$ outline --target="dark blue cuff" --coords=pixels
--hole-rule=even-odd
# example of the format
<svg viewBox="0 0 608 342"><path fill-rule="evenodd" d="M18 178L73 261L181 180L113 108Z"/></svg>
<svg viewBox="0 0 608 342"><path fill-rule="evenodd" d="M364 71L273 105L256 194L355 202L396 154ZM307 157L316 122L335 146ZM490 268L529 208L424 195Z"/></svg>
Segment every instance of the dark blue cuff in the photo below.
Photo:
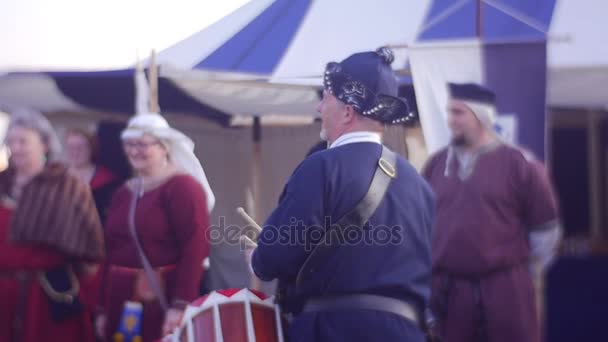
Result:
<svg viewBox="0 0 608 342"><path fill-rule="evenodd" d="M251 260L251 267L256 277L263 281L270 281L274 279L271 277L264 276L262 272L260 271L262 263L259 259L259 254L257 249L253 252Z"/></svg>

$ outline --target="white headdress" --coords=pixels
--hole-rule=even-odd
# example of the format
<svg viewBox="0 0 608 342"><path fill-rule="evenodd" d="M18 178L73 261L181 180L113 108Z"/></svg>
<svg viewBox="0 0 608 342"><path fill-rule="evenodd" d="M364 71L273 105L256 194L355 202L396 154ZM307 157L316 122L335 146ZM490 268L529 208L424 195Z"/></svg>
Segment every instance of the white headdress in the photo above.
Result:
<svg viewBox="0 0 608 342"><path fill-rule="evenodd" d="M127 127L122 133L121 138L124 139L138 138L147 133L163 141L168 144L168 152L172 162L177 168L193 177L200 183L204 190L206 195L208 209L210 213L213 208L215 203L215 197L212 191L202 166L199 160L194 153L194 142L187 136L178 130L171 128L165 118L157 113L145 113L137 115L130 119Z"/></svg>

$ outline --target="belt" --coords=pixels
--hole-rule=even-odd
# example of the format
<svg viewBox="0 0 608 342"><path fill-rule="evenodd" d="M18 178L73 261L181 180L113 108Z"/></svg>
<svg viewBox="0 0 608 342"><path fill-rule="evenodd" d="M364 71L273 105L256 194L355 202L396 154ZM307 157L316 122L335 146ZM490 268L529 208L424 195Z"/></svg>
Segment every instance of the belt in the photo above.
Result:
<svg viewBox="0 0 608 342"><path fill-rule="evenodd" d="M133 274L141 272L144 270L143 268L123 266L110 264L109 267L111 271L115 271L121 273ZM153 270L159 272L163 274L166 272L169 272L177 268L175 264L169 264L171 265L166 265L157 267L153 267Z"/></svg>
<svg viewBox="0 0 608 342"><path fill-rule="evenodd" d="M450 294L454 280L469 282L473 290L473 302L477 310L476 318L478 322L477 333L477 340L482 341L487 341L487 321L484 309L483 300L481 289L481 281L484 277L465 276L457 276L446 274L442 274L442 287L439 292L438 300L439 310L443 320L447 320L448 310L448 305L450 298Z"/></svg>
<svg viewBox="0 0 608 342"><path fill-rule="evenodd" d="M418 313L414 306L404 301L389 297L366 294L349 295L331 296L310 299L304 304L303 312L332 311L357 309L366 310L371 310L390 313L394 314L413 322L416 326L421 327L421 321Z"/></svg>
<svg viewBox="0 0 608 342"><path fill-rule="evenodd" d="M19 271L14 271L0 272L0 279L7 280L21 280L28 277L34 276L40 271L38 270L17 270Z"/></svg>

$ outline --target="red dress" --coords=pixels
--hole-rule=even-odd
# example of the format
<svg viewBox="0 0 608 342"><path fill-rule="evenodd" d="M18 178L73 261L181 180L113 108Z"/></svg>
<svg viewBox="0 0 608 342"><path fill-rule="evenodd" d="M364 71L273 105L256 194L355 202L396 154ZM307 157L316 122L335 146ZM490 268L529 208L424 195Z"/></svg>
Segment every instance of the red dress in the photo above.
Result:
<svg viewBox="0 0 608 342"><path fill-rule="evenodd" d="M207 234L209 225L209 219L204 190L195 179L187 175L176 175L168 180L162 185L145 193L139 200L135 219L138 236L147 257L154 268L164 267L170 270L162 273L165 294L170 305L177 302L190 302L199 296L199 284L203 273L202 260L208 256L209 246ZM129 232L128 215L133 193L126 185L116 192L108 211L105 233L107 258L104 268L102 294L107 321L106 328L106 336L109 340L117 330L125 301L134 300L135 277L142 271L136 247ZM148 342L160 337L164 314L157 300L144 303L143 322L143 341Z"/></svg>
<svg viewBox="0 0 608 342"><path fill-rule="evenodd" d="M116 190L120 187L122 180L116 176L108 169L102 166L97 166L93 175L89 183L101 221L104 223L106 216L112 197Z"/></svg>
<svg viewBox="0 0 608 342"><path fill-rule="evenodd" d="M121 180L117 177L109 170L102 166L97 166L93 176L89 183L101 222L105 223L106 213L113 195L120 185ZM83 301L92 311L96 311L102 304L97 302L99 299L99 290L101 286L102 276L100 267L97 272L91 276L83 280L85 285L81 292L81 297Z"/></svg>
<svg viewBox="0 0 608 342"><path fill-rule="evenodd" d="M0 341L12 341L14 332L14 322L20 285L15 276L16 272L27 270L31 271L38 270L46 270L66 263L67 258L61 254L43 247L33 246L18 246L8 241L8 229L12 210L0 203L0 304ZM23 342L32 342L45 341L50 339L65 342L80 342L95 341L91 319L89 314L86 310L80 315L58 323L53 321L50 315L50 310L48 299L36 277L34 277L27 288L27 293L25 303L24 326L22 330Z"/></svg>

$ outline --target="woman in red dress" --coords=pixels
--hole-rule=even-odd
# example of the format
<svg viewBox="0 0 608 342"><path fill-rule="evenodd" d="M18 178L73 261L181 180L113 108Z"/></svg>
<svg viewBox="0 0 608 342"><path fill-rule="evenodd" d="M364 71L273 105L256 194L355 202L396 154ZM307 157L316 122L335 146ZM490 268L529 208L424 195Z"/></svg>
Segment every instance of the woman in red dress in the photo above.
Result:
<svg viewBox="0 0 608 342"><path fill-rule="evenodd" d="M105 222L106 212L111 200L113 194L121 184L120 179L116 176L107 168L99 164L99 148L96 137L88 131L81 129L70 129L65 136L65 155L70 171L84 182L90 185L93 195L102 223Z"/></svg>
<svg viewBox="0 0 608 342"><path fill-rule="evenodd" d="M185 306L198 296L199 285L203 272L202 263L209 251L208 237L209 213L215 201L201 165L193 153L194 144L188 137L170 127L165 119L158 113L136 115L122 135L124 149L136 175L117 191L109 208L105 231L107 253L102 290L105 315L98 318L98 330L103 328L106 340L111 340L118 330L125 302L136 301L143 305L142 337L144 342L152 341L166 334L178 325ZM149 262L150 267L146 270L144 258Z"/></svg>
<svg viewBox="0 0 608 342"><path fill-rule="evenodd" d="M65 159L68 165L69 171L84 183L90 186L97 210L102 224L105 222L106 214L108 208L112 197L114 193L122 183L120 179L113 174L110 170L99 164L99 147L95 135L83 129L71 129L65 134L64 145ZM97 312L101 304L96 302L99 300L99 291L102 279L102 274L98 267L91 268L92 276L82 280L85 286L84 286L81 297L84 304L88 306L92 312Z"/></svg>
<svg viewBox="0 0 608 342"><path fill-rule="evenodd" d="M81 305L79 291L84 285L78 281L85 276L86 264L98 262L103 255L103 244L101 226L90 192L84 184L70 174L65 167L52 161L58 157L59 143L49 122L39 113L27 111L13 112L6 142L11 153L8 169L0 174L0 304L0 341L16 341L35 342L51 339L61 341L94 341L94 332L89 312Z"/></svg>

